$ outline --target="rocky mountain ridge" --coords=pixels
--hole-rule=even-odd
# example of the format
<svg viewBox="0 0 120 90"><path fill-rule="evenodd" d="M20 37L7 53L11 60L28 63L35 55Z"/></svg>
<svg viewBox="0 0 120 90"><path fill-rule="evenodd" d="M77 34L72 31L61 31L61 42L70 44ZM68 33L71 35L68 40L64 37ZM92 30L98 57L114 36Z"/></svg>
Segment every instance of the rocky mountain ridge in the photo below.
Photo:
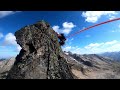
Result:
<svg viewBox="0 0 120 90"><path fill-rule="evenodd" d="M58 38L55 31L50 27L50 24L44 21L40 21L36 23L31 25L28 25L15 32L16 40L17 42L21 47L22 48L20 52L17 56L16 58L11 58L10 60L6 60L0 61L0 78L3 79L120 79L120 63L117 62L112 60L112 59L104 57L94 54L87 54L81 55L77 54L73 54L70 52L63 52L59 43Z"/></svg>

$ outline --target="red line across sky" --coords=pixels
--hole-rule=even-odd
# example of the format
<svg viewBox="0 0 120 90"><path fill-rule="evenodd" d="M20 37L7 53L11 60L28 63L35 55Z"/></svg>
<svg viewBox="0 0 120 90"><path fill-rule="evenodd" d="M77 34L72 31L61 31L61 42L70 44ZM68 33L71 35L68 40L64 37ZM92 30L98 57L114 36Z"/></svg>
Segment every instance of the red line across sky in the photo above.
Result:
<svg viewBox="0 0 120 90"><path fill-rule="evenodd" d="M78 31L68 36L67 37L67 38L72 37L77 34L89 29L97 26L111 22L118 20L120 20L120 18L117 18L103 22L99 23L100 24L96 24L92 26L90 26L88 27Z"/></svg>

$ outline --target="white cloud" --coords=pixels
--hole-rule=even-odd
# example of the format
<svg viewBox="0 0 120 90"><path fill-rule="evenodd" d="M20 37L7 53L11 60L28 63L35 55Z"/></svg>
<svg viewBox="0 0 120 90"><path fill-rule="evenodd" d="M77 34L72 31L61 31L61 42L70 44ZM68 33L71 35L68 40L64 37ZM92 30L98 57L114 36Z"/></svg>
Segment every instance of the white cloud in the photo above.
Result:
<svg viewBox="0 0 120 90"><path fill-rule="evenodd" d="M0 38L4 37L3 36L2 32L1 34L0 32Z"/></svg>
<svg viewBox="0 0 120 90"><path fill-rule="evenodd" d="M110 42L106 42L103 44L108 45L112 45L118 43L118 41L116 40L114 40Z"/></svg>
<svg viewBox="0 0 120 90"><path fill-rule="evenodd" d="M16 39L17 38L13 35L15 34L9 33L5 36L3 46L7 46L5 47L10 46L15 46L16 50L15 51L19 52L21 49L21 47L17 44Z"/></svg>
<svg viewBox="0 0 120 90"><path fill-rule="evenodd" d="M105 52L109 52L120 51L120 42L116 40L113 40L113 41L98 43L91 43L87 45L82 48L80 48L77 46L78 47L67 46L63 48L63 50L68 51L70 51L74 53L81 54L92 54Z"/></svg>
<svg viewBox="0 0 120 90"><path fill-rule="evenodd" d="M77 26L75 25L71 22L67 23L69 22L64 22L63 25L63 33L68 34L73 30L71 29Z"/></svg>
<svg viewBox="0 0 120 90"><path fill-rule="evenodd" d="M62 47L63 51L71 51L73 53L81 54L81 52L86 52L82 50L84 49L78 48L78 46L74 47L73 47L69 45L64 46L66 47Z"/></svg>
<svg viewBox="0 0 120 90"><path fill-rule="evenodd" d="M82 17L85 17L85 21L93 23L97 22L99 18L100 20L101 16L105 16L105 15L109 17L109 19L111 19L115 18L114 14L115 15L118 13L116 11L87 11L82 13Z"/></svg>
<svg viewBox="0 0 120 90"><path fill-rule="evenodd" d="M69 22L64 22L63 24L63 28L70 29L74 28L76 25L75 25L71 22L67 23Z"/></svg>
<svg viewBox="0 0 120 90"><path fill-rule="evenodd" d="M12 33L8 33L5 37L4 44L7 45L17 45L16 38Z"/></svg>
<svg viewBox="0 0 120 90"><path fill-rule="evenodd" d="M16 50L14 51L18 52L22 49L18 44L16 47Z"/></svg>
<svg viewBox="0 0 120 90"><path fill-rule="evenodd" d="M75 26L76 27L76 25L75 25L71 22L65 22L62 24L63 28L61 28L58 26L54 26L52 27L53 29L54 30L58 33L62 33L69 34L72 30Z"/></svg>
<svg viewBox="0 0 120 90"><path fill-rule="evenodd" d="M19 11L0 11L0 18L2 18L9 15L13 14L17 12L21 12Z"/></svg>
<svg viewBox="0 0 120 90"><path fill-rule="evenodd" d="M62 33L69 34L72 30L73 29L63 29Z"/></svg>
<svg viewBox="0 0 120 90"><path fill-rule="evenodd" d="M54 27L52 27L54 31L55 29L55 32L59 32L59 26L53 26Z"/></svg>
<svg viewBox="0 0 120 90"><path fill-rule="evenodd" d="M105 43L92 43L84 47L86 49L98 48L100 46L104 44Z"/></svg>

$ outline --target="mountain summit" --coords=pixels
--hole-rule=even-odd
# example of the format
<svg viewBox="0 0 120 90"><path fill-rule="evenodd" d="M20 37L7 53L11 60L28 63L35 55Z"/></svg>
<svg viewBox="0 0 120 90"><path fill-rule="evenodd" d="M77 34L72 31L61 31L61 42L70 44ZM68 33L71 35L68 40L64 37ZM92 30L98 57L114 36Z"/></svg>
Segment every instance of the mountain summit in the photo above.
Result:
<svg viewBox="0 0 120 90"><path fill-rule="evenodd" d="M50 26L51 25L44 21L40 21L36 23L35 24L26 26L15 32L16 40L17 42L21 47L22 48L19 54L20 55L17 55L15 62L13 66L9 72L7 76L7 79L72 79L73 77L73 75L68 64L67 63L64 57L62 57L62 53L63 53L59 43L58 40L56 33Z"/></svg>

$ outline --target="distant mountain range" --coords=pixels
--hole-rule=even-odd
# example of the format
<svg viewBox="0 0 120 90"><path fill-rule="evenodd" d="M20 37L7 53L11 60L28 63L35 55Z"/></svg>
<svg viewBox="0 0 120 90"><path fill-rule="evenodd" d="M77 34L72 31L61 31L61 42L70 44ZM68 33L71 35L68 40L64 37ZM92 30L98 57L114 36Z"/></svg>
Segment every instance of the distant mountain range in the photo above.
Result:
<svg viewBox="0 0 120 90"><path fill-rule="evenodd" d="M69 65L70 63L71 69L72 71L75 76L80 79L116 79L120 78L120 63L108 57L104 57L96 54L84 54L82 55L78 54L74 54L70 52L65 52L66 55L64 56L68 59L65 60L68 60Z"/></svg>
<svg viewBox="0 0 120 90"><path fill-rule="evenodd" d="M106 52L98 55L110 58L117 61L120 61L120 51L118 52Z"/></svg>

